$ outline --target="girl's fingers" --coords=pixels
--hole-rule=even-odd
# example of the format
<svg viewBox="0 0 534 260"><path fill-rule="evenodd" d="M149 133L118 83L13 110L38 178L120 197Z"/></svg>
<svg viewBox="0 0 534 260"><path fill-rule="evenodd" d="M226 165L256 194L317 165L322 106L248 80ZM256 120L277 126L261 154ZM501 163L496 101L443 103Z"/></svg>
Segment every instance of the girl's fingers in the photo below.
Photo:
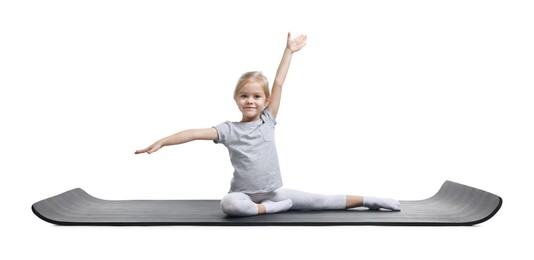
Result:
<svg viewBox="0 0 534 260"><path fill-rule="evenodd" d="M144 148L146 149L137 150L136 149L135 154L138 154L147 152L149 149L150 148Z"/></svg>

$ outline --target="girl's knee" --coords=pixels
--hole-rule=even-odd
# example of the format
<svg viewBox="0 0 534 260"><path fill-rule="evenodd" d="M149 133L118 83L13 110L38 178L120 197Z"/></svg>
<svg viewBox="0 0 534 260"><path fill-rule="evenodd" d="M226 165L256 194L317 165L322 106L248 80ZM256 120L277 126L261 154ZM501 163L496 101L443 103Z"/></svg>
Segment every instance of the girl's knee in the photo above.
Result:
<svg viewBox="0 0 534 260"><path fill-rule="evenodd" d="M221 201L221 209L226 215L231 216L250 216L258 214L258 207L256 203L252 202L248 196L244 193L234 192L235 193L230 193L223 197Z"/></svg>

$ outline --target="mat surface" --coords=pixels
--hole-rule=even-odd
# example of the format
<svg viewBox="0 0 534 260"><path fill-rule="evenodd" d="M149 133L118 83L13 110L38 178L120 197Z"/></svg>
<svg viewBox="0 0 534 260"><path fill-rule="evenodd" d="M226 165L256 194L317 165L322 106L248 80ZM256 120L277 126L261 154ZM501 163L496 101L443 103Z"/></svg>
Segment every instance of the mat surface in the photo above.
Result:
<svg viewBox="0 0 534 260"><path fill-rule="evenodd" d="M247 217L227 217L221 212L219 200L104 200L93 197L81 189L74 189L50 198L32 204L32 211L40 218L51 223L61 225L130 225L134 226L145 225L187 225L208 226L253 225L257 226L272 225L314 226L319 225L354 225L439 226L473 225L481 223L495 215L502 205L502 200L499 196L471 187L450 181L445 181L439 191L433 196L427 199L414 201L401 201L401 212L368 210L364 208L330 211L291 211L282 213Z"/></svg>

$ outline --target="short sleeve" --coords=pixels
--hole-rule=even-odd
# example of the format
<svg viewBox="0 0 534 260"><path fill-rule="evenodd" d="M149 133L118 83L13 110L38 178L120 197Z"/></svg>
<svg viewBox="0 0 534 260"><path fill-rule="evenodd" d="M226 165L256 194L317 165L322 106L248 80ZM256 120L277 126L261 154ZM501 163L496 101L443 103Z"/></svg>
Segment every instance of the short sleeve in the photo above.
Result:
<svg viewBox="0 0 534 260"><path fill-rule="evenodd" d="M214 140L214 143L219 144L219 143L224 144L226 144L230 131L230 129L229 122L224 122L213 127L216 129L218 136L216 140Z"/></svg>
<svg viewBox="0 0 534 260"><path fill-rule="evenodd" d="M274 117L268 108L265 108L262 112L262 117L265 122L273 123L272 124L273 126L277 124L277 123Z"/></svg>

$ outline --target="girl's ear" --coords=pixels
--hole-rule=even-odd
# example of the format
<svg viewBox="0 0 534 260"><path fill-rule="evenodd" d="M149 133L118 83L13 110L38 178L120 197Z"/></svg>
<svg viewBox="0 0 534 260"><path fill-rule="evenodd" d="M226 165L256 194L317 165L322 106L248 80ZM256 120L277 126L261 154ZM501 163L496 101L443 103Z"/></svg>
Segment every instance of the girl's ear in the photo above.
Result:
<svg viewBox="0 0 534 260"><path fill-rule="evenodd" d="M265 105L264 104L265 108L268 107L269 104L271 99L270 100L270 96L266 98Z"/></svg>

